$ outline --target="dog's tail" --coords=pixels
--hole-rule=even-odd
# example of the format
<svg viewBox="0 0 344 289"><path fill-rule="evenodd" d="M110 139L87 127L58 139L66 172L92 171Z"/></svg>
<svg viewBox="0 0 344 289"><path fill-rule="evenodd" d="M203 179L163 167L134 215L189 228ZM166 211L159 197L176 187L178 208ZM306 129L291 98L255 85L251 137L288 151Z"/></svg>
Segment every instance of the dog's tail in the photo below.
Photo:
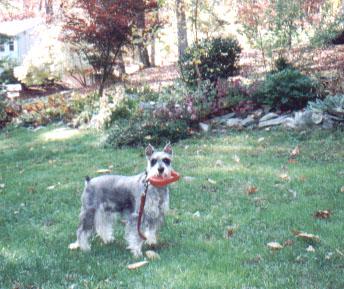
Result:
<svg viewBox="0 0 344 289"><path fill-rule="evenodd" d="M88 185L89 181L90 183L91 178L88 176L86 176L85 179L85 185Z"/></svg>

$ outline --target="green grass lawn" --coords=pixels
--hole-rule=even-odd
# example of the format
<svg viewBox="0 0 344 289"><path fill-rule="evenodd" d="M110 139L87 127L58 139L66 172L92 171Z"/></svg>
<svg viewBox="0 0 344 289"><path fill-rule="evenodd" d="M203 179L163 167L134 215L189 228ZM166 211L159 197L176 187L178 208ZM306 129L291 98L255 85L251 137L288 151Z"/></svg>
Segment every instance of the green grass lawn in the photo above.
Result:
<svg viewBox="0 0 344 289"><path fill-rule="evenodd" d="M183 180L171 186L171 211L160 234L160 245L155 249L162 258L134 271L127 270L127 265L143 259L135 260L127 250L123 237L123 229L120 224L116 227L117 239L113 244L103 245L97 237L93 239L91 252L69 251L68 244L74 241L80 206L80 196L86 175L95 176L97 170L113 166L113 173L132 174L142 172L145 166L144 148L115 150L102 148L100 135L85 132L64 134L56 125L34 132L23 129L11 129L0 133L0 288L218 288L344 288L344 193L340 191L344 183L344 135L342 131L306 131L302 132L270 131L246 131L186 140L174 145L175 160L174 167L184 176L194 177L193 181ZM321 241L314 243L297 238L293 235L292 230L299 230L319 236ZM273 241L291 244L278 251L271 251L266 245ZM331 216L327 219L316 219L313 214L319 210L331 210ZM289 154L297 144L301 150L294 163L288 163ZM252 194L246 192L249 186L257 188L257 192ZM308 245L313 245L314 252L307 252ZM234 228L232 236L228 236L228 228Z"/></svg>

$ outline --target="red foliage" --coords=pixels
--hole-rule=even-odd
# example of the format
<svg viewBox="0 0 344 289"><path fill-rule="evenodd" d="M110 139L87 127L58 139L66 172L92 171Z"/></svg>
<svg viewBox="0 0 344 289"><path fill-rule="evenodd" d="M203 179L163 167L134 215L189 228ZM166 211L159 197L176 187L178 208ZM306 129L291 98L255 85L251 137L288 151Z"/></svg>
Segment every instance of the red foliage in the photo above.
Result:
<svg viewBox="0 0 344 289"><path fill-rule="evenodd" d="M64 12L65 20L65 39L80 48L94 69L100 73L102 78L100 84L100 94L102 91L102 87L109 76L110 76L118 54L121 48L132 41L137 22L137 19L140 14L148 12L157 7L157 2L154 0L139 1L135 0L120 0L116 1L104 0L81 0L76 2L70 7L65 6ZM156 24L151 22L145 25L147 30L150 25Z"/></svg>

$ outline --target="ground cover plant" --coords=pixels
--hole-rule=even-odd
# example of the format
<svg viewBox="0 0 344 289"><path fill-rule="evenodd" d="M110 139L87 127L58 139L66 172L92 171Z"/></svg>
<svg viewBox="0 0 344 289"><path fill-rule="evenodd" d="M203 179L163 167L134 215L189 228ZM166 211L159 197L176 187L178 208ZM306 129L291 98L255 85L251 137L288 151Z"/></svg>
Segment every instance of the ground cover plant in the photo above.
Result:
<svg viewBox="0 0 344 289"><path fill-rule="evenodd" d="M185 140L174 145L175 158L174 166L185 178L171 187L171 209L160 237L160 244L155 250L162 258L134 271L128 271L127 265L136 261L125 248L122 226L116 227L117 239L112 245L103 245L97 237L92 243L92 252L68 251L68 244L74 240L80 205L80 195L85 175L95 176L98 169L110 169L113 173L130 174L142 172L145 165L143 148L113 149L101 147L101 135L85 131L80 131L53 126L34 131L22 128L1 130L0 142L0 288L344 288L344 282L342 277L344 252L343 242L344 232L343 184L344 169L343 132L318 130L297 132L272 131L233 132L223 135L214 135L202 138ZM294 229L319 236L320 242L305 240L293 235ZM278 242L284 248L274 251L268 248L268 242ZM328 210L327 214L318 212Z"/></svg>

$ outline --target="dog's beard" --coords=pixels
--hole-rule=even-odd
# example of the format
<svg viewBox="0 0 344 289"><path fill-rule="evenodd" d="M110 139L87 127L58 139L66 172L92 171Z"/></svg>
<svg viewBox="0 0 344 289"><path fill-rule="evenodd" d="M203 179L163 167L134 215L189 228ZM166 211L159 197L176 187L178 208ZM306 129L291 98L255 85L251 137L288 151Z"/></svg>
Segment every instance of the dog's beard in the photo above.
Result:
<svg viewBox="0 0 344 289"><path fill-rule="evenodd" d="M172 169L169 167L165 167L163 172L164 173L160 174L157 167L152 167L154 168L147 168L148 172L147 176L148 178L153 177L158 177L167 178L171 177L171 173Z"/></svg>

